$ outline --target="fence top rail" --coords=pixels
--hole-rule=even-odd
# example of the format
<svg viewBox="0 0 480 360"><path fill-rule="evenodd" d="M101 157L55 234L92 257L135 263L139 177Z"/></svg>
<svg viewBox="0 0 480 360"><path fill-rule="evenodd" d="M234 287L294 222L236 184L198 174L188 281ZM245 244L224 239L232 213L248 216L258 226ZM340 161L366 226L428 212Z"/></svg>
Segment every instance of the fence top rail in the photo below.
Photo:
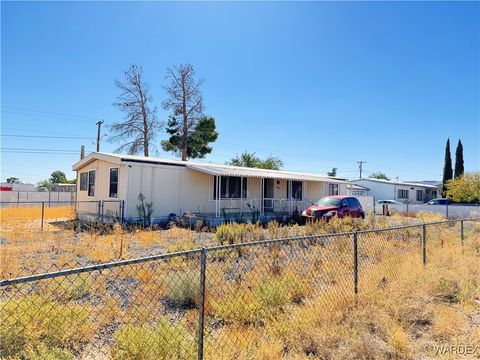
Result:
<svg viewBox="0 0 480 360"><path fill-rule="evenodd" d="M5 204L16 204L14 205L21 204L31 204L52 203L56 203L54 204L63 203L69 204L74 203L97 203L100 201L96 200L57 200L54 199L50 200L39 200L33 201L35 200L23 201L0 201L0 205ZM116 202L121 202L120 200Z"/></svg>
<svg viewBox="0 0 480 360"><path fill-rule="evenodd" d="M159 260L163 260L176 257L185 256L201 253L202 249L192 249L194 250L189 250L164 254L155 255L146 257L123 260L76 268L34 275L3 280L0 281L0 287L24 283L70 275L107 269L123 266Z"/></svg>
<svg viewBox="0 0 480 360"><path fill-rule="evenodd" d="M410 225L392 227L380 229L366 230L327 234L309 235L276 239L271 239L233 244L212 246L183 251L124 260L77 268L64 270L53 272L2 280L0 282L0 287L58 277L113 268L123 266L183 256L201 253L203 251L208 252L212 252L243 247L249 247L259 245L294 242L305 240L315 240L340 237L345 236L352 236L355 234L378 233L413 228L421 228L425 226L454 223L462 221L480 221L480 218L467 218L465 219L459 219L440 221Z"/></svg>

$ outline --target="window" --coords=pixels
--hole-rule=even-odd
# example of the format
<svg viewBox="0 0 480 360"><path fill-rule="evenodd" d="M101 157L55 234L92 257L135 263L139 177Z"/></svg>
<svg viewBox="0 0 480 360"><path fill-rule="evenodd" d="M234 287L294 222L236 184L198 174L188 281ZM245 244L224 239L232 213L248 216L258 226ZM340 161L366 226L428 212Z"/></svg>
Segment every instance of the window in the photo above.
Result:
<svg viewBox="0 0 480 360"><path fill-rule="evenodd" d="M80 191L87 191L88 177L88 173L86 172L82 172L84 173L80 173Z"/></svg>
<svg viewBox="0 0 480 360"><path fill-rule="evenodd" d="M423 201L423 191L421 190L417 190L416 193L416 200L419 201Z"/></svg>
<svg viewBox="0 0 480 360"><path fill-rule="evenodd" d="M94 170L92 170L88 172L88 196L89 196L93 197L95 194L95 179L96 171Z"/></svg>
<svg viewBox="0 0 480 360"><path fill-rule="evenodd" d="M331 196L339 195L339 185L337 184L329 184L329 186L328 195Z"/></svg>
<svg viewBox="0 0 480 360"><path fill-rule="evenodd" d="M408 199L409 197L409 190L399 189L398 192L398 198L401 199Z"/></svg>
<svg viewBox="0 0 480 360"><path fill-rule="evenodd" d="M302 182L300 181L292 181L291 185L292 191L292 196L290 196L290 188L288 182L287 183L287 199L300 200L301 202L302 198Z"/></svg>
<svg viewBox="0 0 480 360"><path fill-rule="evenodd" d="M361 206L358 200L357 199L352 197L353 198L347 198L349 206L355 208L355 207L359 207Z"/></svg>
<svg viewBox="0 0 480 360"><path fill-rule="evenodd" d="M109 197L112 198L117 198L118 196L118 168L111 168L110 171L109 190Z"/></svg>
<svg viewBox="0 0 480 360"><path fill-rule="evenodd" d="M220 187L220 193L222 199L238 199L247 197L247 177L221 176ZM218 198L217 193L217 178L215 175L214 180L214 185L213 198L216 199Z"/></svg>

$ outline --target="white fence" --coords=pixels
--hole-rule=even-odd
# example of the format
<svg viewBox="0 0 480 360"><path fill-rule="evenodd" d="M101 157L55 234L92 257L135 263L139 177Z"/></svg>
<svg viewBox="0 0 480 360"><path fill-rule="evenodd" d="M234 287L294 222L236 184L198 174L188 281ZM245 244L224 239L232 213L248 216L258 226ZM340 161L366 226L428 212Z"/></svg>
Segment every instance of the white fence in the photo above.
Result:
<svg viewBox="0 0 480 360"><path fill-rule="evenodd" d="M48 203L65 202L76 202L76 192L52 192L44 191L46 192L32 191L0 191L0 200L3 202L44 202Z"/></svg>
<svg viewBox="0 0 480 360"><path fill-rule="evenodd" d="M359 201L360 202L362 207L365 212L365 213L369 213L370 211L374 212L375 211L374 204L374 197L372 196L355 196Z"/></svg>
<svg viewBox="0 0 480 360"><path fill-rule="evenodd" d="M411 213L415 214L419 212L434 213L443 215L447 218L472 218L480 216L480 206L468 205L437 205L415 204L408 204L390 205L389 203L388 208L389 212L394 211L400 213ZM382 214L383 209L381 204L376 204L376 214Z"/></svg>

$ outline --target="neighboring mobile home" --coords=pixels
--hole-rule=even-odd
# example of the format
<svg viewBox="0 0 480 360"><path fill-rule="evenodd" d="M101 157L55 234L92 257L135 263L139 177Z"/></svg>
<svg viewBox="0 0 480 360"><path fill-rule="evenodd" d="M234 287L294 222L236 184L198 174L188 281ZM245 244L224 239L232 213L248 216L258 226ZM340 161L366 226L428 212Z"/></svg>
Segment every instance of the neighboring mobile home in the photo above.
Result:
<svg viewBox="0 0 480 360"><path fill-rule="evenodd" d="M313 174L239 167L218 164L171 160L157 158L93 152L72 166L77 173L77 211L80 218L86 213L96 213L98 201L103 200L106 213L118 211L118 201L124 201L124 218L134 220L140 218L137 209L139 193L144 194L146 202L153 203L153 221L167 220L170 214L180 215L190 213L207 218L218 223L225 214L247 218L253 211L265 216L287 216L296 211L300 212L321 197L328 195L346 195L348 181L324 177Z"/></svg>
<svg viewBox="0 0 480 360"><path fill-rule="evenodd" d="M368 195L374 197L375 201L382 200L395 200L406 203L421 204L437 197L439 193L437 186L420 183L414 183L370 178L363 178L361 179L351 180L352 183L368 188Z"/></svg>

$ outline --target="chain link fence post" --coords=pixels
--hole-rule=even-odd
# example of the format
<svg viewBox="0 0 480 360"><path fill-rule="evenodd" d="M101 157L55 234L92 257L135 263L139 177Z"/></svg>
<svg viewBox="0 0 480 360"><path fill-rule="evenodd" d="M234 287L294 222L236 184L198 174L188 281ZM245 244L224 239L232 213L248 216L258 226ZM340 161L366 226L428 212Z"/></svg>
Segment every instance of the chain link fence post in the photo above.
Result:
<svg viewBox="0 0 480 360"><path fill-rule="evenodd" d="M125 202L123 199L120 203L120 219L122 226L124 222L125 203Z"/></svg>
<svg viewBox="0 0 480 360"><path fill-rule="evenodd" d="M422 227L422 262L425 267L427 259L426 256L426 224L423 224Z"/></svg>
<svg viewBox="0 0 480 360"><path fill-rule="evenodd" d="M461 239L462 255L464 252L464 220L460 220L461 235Z"/></svg>
<svg viewBox="0 0 480 360"><path fill-rule="evenodd" d="M204 340L204 326L205 318L204 314L205 306L205 293L206 271L206 249L204 246L201 250L200 276L199 299L199 310L198 345L198 359L203 360Z"/></svg>
<svg viewBox="0 0 480 360"><path fill-rule="evenodd" d="M42 202L41 213L41 228L43 232L44 226L45 210L45 202Z"/></svg>
<svg viewBox="0 0 480 360"><path fill-rule="evenodd" d="M354 279L354 287L355 301L357 301L358 293L358 233L354 231L353 236L353 251Z"/></svg>

